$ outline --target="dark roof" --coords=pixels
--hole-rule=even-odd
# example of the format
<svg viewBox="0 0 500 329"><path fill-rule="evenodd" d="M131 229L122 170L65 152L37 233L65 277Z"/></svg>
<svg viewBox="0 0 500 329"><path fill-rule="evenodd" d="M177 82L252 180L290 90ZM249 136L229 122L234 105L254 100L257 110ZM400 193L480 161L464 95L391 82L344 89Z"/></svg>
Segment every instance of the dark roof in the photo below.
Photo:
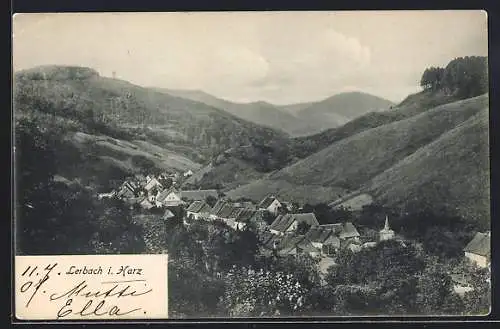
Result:
<svg viewBox="0 0 500 329"><path fill-rule="evenodd" d="M311 241L306 238L305 238L301 240L297 243L297 247L298 247L302 250L308 252L315 252L319 251L317 248L312 245Z"/></svg>
<svg viewBox="0 0 500 329"><path fill-rule="evenodd" d="M189 200L204 200L209 196L211 196L217 198L218 194L216 190L185 190L187 191L182 191L180 192L181 198L185 198Z"/></svg>
<svg viewBox="0 0 500 329"><path fill-rule="evenodd" d="M240 209L240 211L236 217L235 220L238 222L247 222L251 220L255 215L257 213L255 210L249 209Z"/></svg>
<svg viewBox="0 0 500 329"><path fill-rule="evenodd" d="M288 249L296 247L299 243L305 239L305 235L301 235L287 234L289 235L285 235L279 243L277 247L281 250L284 249Z"/></svg>
<svg viewBox="0 0 500 329"><path fill-rule="evenodd" d="M193 213L208 212L212 209L211 208L206 202L197 200L199 201L194 201L194 202L190 204L186 211L193 212Z"/></svg>
<svg viewBox="0 0 500 329"><path fill-rule="evenodd" d="M299 214L291 214L279 215L273 222L269 228L280 232L285 232L295 220L299 224L303 222L311 226L319 226L319 223L315 217L314 213L303 213Z"/></svg>
<svg viewBox="0 0 500 329"><path fill-rule="evenodd" d="M465 252L467 252L483 256L485 256L489 257L491 252L491 248L490 235L489 233L484 233L478 232L474 237L467 245L464 249Z"/></svg>
<svg viewBox="0 0 500 329"><path fill-rule="evenodd" d="M230 203L223 203L220 208L219 211L212 213L221 218L230 218L231 215L235 209Z"/></svg>
<svg viewBox="0 0 500 329"><path fill-rule="evenodd" d="M332 229L324 227L318 226L312 226L306 234L305 237L312 242L322 243L327 240L329 236L333 234L334 232Z"/></svg>
<svg viewBox="0 0 500 329"><path fill-rule="evenodd" d="M219 215L218 214L227 202L223 200L218 200L212 209L211 214L215 215Z"/></svg>
<svg viewBox="0 0 500 329"><path fill-rule="evenodd" d="M271 196L267 196L259 203L259 207L262 208L267 208L273 203L276 198Z"/></svg>
<svg viewBox="0 0 500 329"><path fill-rule="evenodd" d="M347 223L344 223L342 232L339 233L340 238L346 238L355 237L359 237L360 235L355 226L350 222L345 222Z"/></svg>

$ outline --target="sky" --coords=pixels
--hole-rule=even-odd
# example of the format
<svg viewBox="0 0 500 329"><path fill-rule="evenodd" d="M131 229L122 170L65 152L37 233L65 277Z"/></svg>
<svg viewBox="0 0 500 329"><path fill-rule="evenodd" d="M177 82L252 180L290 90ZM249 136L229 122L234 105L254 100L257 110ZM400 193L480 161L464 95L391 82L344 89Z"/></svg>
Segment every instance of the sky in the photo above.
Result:
<svg viewBox="0 0 500 329"><path fill-rule="evenodd" d="M42 65L74 65L94 68L103 76L110 76L116 71L116 77L143 86L176 89L202 90L218 97L237 102L265 101L276 104L287 104L315 101L346 91L362 91L397 102L419 90L419 80L424 69L430 66L444 66L454 58L464 56L487 56L487 14L483 11L364 11L324 12L248 12L126 13L56 13L16 14L13 18L13 66L15 71Z"/></svg>

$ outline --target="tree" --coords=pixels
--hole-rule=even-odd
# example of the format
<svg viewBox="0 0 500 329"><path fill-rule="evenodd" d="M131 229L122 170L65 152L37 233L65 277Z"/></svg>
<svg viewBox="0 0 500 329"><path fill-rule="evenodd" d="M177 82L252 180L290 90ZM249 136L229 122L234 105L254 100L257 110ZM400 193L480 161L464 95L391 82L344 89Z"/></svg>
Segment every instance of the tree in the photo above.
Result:
<svg viewBox="0 0 500 329"><path fill-rule="evenodd" d="M217 198L213 196L210 195L206 197L205 201L210 207L214 207L217 201Z"/></svg>
<svg viewBox="0 0 500 329"><path fill-rule="evenodd" d="M250 268L240 268L234 267L225 275L224 280L227 285L223 296L219 305L226 310L228 316L234 317L265 316L269 317L278 316L284 316L298 314L305 308L307 290L303 288L294 275L289 273L266 271L262 270L256 271Z"/></svg>
<svg viewBox="0 0 500 329"><path fill-rule="evenodd" d="M309 230L311 226L311 225L305 222L300 222L297 226L297 234L301 235L306 234Z"/></svg>

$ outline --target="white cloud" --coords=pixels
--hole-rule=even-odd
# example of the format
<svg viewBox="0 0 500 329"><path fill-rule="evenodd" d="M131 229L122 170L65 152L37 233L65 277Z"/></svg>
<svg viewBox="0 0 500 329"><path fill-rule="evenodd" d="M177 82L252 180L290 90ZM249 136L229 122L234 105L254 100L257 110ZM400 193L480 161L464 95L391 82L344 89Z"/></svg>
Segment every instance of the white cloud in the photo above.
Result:
<svg viewBox="0 0 500 329"><path fill-rule="evenodd" d="M281 104L321 99L350 88L369 92L394 100L404 97L403 93L417 87L420 73L429 65L444 65L454 57L486 52L485 18L469 13L428 14L402 13L325 13L270 12L263 14L254 13L98 14L45 14L16 17L13 28L15 36L13 48L15 69L26 68L46 64L58 64L90 66L107 75L116 70L119 77L141 85L185 89L201 89L227 99L264 100Z"/></svg>

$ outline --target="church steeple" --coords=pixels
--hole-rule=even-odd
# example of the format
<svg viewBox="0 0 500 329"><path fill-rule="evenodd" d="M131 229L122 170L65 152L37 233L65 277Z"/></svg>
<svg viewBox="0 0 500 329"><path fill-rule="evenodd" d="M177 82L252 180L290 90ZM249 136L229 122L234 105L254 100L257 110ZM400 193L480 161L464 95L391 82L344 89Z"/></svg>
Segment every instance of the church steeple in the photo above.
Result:
<svg viewBox="0 0 500 329"><path fill-rule="evenodd" d="M390 229L388 218L388 216L386 215L384 228L379 232L379 237L380 241L389 240L394 238L395 234L395 232L394 231Z"/></svg>
<svg viewBox="0 0 500 329"><path fill-rule="evenodd" d="M388 216L386 214L384 229L385 231L389 231L390 229L388 220Z"/></svg>

